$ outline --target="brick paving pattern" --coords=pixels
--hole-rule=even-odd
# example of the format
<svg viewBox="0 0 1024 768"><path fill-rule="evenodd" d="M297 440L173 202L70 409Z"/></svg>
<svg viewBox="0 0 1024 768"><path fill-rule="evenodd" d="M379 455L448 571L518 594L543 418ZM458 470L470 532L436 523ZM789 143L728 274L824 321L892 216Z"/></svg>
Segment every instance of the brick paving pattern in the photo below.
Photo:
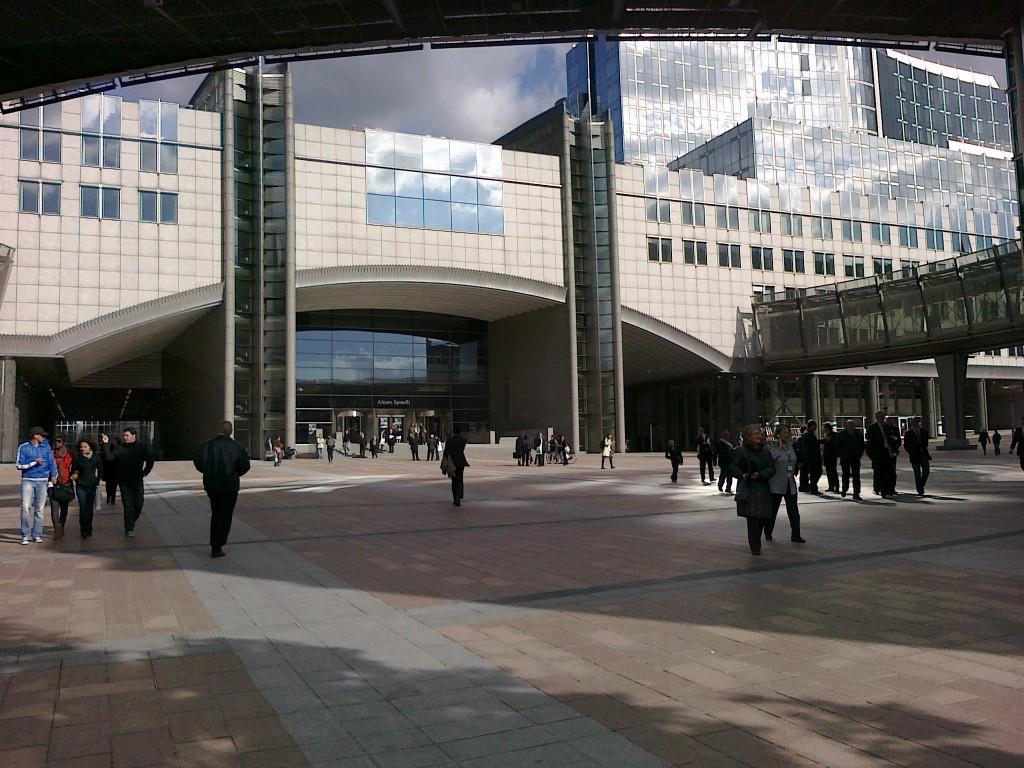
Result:
<svg viewBox="0 0 1024 768"><path fill-rule="evenodd" d="M750 557L731 499L700 483L692 461L684 465L678 486L668 484L667 462L646 455L619 455L615 471L600 470L598 457L585 456L573 467L519 468L501 447L470 447L466 503L456 510L437 467L396 454L381 459L260 463L245 481L226 558L211 561L207 547L208 509L195 472L186 463L159 463L147 488L146 509L132 540L120 533L120 507L101 511L92 540L80 542L73 510L64 541L20 546L16 471L0 469L0 766L377 766L555 767L600 766L1018 766L1024 764L1024 528L1019 499L1023 478L1015 458L940 454L926 498L902 494L896 504L868 496L865 503L800 496L805 545L791 544L784 515L761 558Z"/></svg>

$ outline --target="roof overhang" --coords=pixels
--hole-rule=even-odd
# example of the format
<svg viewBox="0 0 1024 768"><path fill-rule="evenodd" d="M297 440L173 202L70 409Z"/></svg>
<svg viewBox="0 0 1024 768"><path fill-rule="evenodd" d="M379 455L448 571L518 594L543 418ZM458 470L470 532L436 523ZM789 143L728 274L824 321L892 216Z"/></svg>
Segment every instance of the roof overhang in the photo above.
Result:
<svg viewBox="0 0 1024 768"><path fill-rule="evenodd" d="M940 41L959 52L998 52L1006 34L1020 22L1020 3L1000 0L849 0L837 4L804 0L734 0L726 2L638 4L576 0L534 0L510 3L493 0L384 0L353 3L330 0L267 0L257 3L212 3L207 0L148 1L131 3L33 2L4 5L0 48L0 99L33 98L67 88L66 96L112 87L119 78L124 83L250 64L261 54L286 60L416 48L427 42L436 47L585 39L599 33L635 38L716 36L725 39L761 39L773 34L841 43L869 41L896 47L902 42Z"/></svg>
<svg viewBox="0 0 1024 768"><path fill-rule="evenodd" d="M71 382L128 360L159 351L207 312L221 303L223 296L223 283L219 283L164 297L110 313L49 336L0 335L0 357L64 358Z"/></svg>
<svg viewBox="0 0 1024 768"><path fill-rule="evenodd" d="M693 336L655 318L630 308L622 307L621 321L622 325L624 383L628 386L695 376L729 372L732 362L732 358Z"/></svg>
<svg viewBox="0 0 1024 768"><path fill-rule="evenodd" d="M297 272L296 306L298 311L313 311L331 309L370 309L388 307L472 318L489 322L540 309L563 305L566 297L566 287L504 274L467 269L426 266L354 266L301 270Z"/></svg>

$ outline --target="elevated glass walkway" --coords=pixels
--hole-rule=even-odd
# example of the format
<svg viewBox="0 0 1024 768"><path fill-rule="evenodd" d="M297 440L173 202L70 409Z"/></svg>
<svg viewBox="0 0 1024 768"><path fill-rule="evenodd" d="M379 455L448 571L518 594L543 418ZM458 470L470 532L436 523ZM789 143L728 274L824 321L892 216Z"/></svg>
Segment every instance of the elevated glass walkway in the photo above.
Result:
<svg viewBox="0 0 1024 768"><path fill-rule="evenodd" d="M929 358L953 352L973 352L1024 343L1024 273L1020 244L1015 242L887 274L809 288L798 297L755 302L753 308L765 367L796 372Z"/></svg>

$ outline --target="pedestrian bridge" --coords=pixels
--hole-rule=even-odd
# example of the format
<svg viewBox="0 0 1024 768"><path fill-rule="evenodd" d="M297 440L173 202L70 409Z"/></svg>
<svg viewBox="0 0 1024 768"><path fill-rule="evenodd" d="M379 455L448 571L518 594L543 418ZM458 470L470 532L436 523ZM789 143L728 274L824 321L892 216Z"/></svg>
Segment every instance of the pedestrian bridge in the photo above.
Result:
<svg viewBox="0 0 1024 768"><path fill-rule="evenodd" d="M1024 271L1020 243L1014 242L891 273L810 288L797 297L755 302L753 306L764 364L768 368L800 372L929 358L951 353L967 353L1024 343Z"/></svg>

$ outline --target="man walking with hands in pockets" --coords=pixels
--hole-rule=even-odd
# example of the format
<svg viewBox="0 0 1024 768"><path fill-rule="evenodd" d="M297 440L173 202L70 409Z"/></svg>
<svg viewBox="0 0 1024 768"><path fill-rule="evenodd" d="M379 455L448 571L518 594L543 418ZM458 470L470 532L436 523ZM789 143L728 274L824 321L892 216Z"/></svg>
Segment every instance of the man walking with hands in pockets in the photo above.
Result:
<svg viewBox="0 0 1024 768"><path fill-rule="evenodd" d="M194 460L194 467L203 474L203 483L211 504L210 544L212 559L225 556L223 549L230 531L233 513L237 500L240 485L239 478L250 470L250 460L244 448L231 437L233 426L230 421L221 421L219 434L202 445Z"/></svg>

